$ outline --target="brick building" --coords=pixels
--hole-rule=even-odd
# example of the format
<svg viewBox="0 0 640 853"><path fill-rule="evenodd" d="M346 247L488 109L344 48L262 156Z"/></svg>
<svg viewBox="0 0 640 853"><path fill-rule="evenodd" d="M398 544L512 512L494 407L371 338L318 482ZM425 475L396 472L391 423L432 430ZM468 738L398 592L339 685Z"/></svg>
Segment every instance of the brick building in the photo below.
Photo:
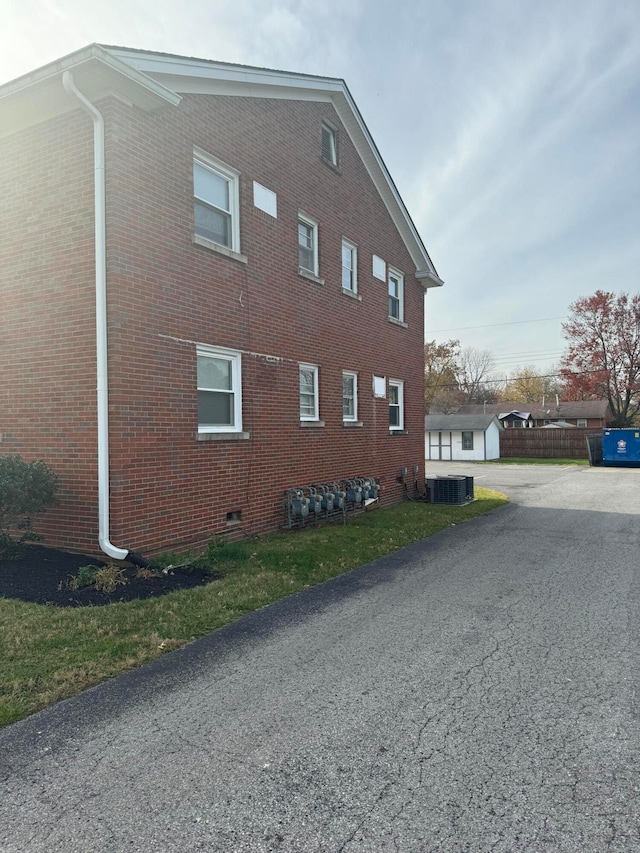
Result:
<svg viewBox="0 0 640 853"><path fill-rule="evenodd" d="M291 486L364 475L379 478L383 503L400 501L399 468L417 466L424 475L423 310L425 288L442 284L344 82L155 53L92 45L0 88L0 249L2 257L0 321L0 452L45 459L61 475L61 503L36 525L49 545L119 557L202 544L213 534L252 535L282 525L284 491Z"/></svg>

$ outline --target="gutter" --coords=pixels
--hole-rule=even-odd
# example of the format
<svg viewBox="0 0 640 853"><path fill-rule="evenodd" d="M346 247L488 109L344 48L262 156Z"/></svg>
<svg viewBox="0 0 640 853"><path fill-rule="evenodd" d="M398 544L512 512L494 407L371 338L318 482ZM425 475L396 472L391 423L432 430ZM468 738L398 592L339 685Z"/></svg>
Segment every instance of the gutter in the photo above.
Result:
<svg viewBox="0 0 640 853"><path fill-rule="evenodd" d="M135 553L116 546L109 539L109 423L108 390L106 273L106 224L105 203L106 193L105 170L105 140L103 116L91 102L76 88L72 72L65 69L62 75L62 81L65 91L80 102L81 106L92 118L94 125L94 203L95 207L96 339L97 374L98 477L99 519L99 544L102 551L112 559L125 560L139 566L150 566L149 562Z"/></svg>

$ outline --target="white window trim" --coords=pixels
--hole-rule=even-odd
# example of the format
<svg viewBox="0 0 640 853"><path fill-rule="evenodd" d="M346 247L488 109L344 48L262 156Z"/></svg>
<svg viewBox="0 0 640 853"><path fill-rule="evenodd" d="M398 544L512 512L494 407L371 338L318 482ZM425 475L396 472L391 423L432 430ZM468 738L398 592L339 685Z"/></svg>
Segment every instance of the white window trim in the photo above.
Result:
<svg viewBox="0 0 640 853"><path fill-rule="evenodd" d="M319 370L318 365L306 363L299 363L298 382L299 413L300 421L303 422L315 422L319 421ZM312 371L314 375L314 411L313 415L302 414L300 403L300 395L299 388L300 372L302 369Z"/></svg>
<svg viewBox="0 0 640 853"><path fill-rule="evenodd" d="M299 270L302 274L306 273L310 273L314 276L319 276L318 236L319 232L318 223L302 213L298 213L298 223L296 224L302 223L312 228L313 236L313 262L314 268L310 269L299 265ZM296 228L297 242L298 248L299 250L299 245L298 228Z"/></svg>
<svg viewBox="0 0 640 853"><path fill-rule="evenodd" d="M398 398L399 420L398 426L389 424L389 431L403 431L405 427L404 426L404 380L388 379L388 385L389 389L395 386L398 390ZM389 403L389 407L391 407L391 403Z"/></svg>
<svg viewBox="0 0 640 853"><path fill-rule="evenodd" d="M388 288L388 299L391 295L389 292L390 280L392 277L398 281L398 291L399 317L394 317L389 310L389 319L395 322L404 323L404 275L396 269L389 267L388 270L387 280Z"/></svg>
<svg viewBox="0 0 640 853"><path fill-rule="evenodd" d="M341 281L342 289L355 296L358 292L357 272L358 260L358 250L356 245L343 237L341 247ZM351 253L352 264L351 273L351 287L345 288L342 278L342 272L345 268L343 264L342 252L346 247Z"/></svg>
<svg viewBox="0 0 640 853"><path fill-rule="evenodd" d="M231 362L232 391L234 396L234 404L233 408L234 418L234 425L204 425L198 424L198 434L222 433L233 434L242 432L242 382L241 353L237 351L200 344L196 348L196 356L221 358ZM197 389L206 391L212 389L200 388L196 381Z"/></svg>
<svg viewBox="0 0 640 853"><path fill-rule="evenodd" d="M576 425L581 428L586 428L588 424L587 419L585 418L577 418L576 421Z"/></svg>
<svg viewBox="0 0 640 853"><path fill-rule="evenodd" d="M231 247L216 243L208 238L195 232L195 222L194 225L194 237L222 247L237 254L241 254L240 245L239 185L240 173L198 148L194 148L193 163L210 170L229 182L229 198L231 222ZM194 186L193 199L209 205L208 200L197 197Z"/></svg>
<svg viewBox="0 0 640 853"><path fill-rule="evenodd" d="M474 439L475 438L473 430L465 430L461 432L461 451L473 451L475 442ZM465 447L465 436L471 435L470 442L470 446Z"/></svg>
<svg viewBox="0 0 640 853"><path fill-rule="evenodd" d="M342 373L343 379L349 377L353 379L353 391L354 411L352 416L344 416L344 396L343 399L343 422L346 423L358 422L358 374L354 371L344 370Z"/></svg>

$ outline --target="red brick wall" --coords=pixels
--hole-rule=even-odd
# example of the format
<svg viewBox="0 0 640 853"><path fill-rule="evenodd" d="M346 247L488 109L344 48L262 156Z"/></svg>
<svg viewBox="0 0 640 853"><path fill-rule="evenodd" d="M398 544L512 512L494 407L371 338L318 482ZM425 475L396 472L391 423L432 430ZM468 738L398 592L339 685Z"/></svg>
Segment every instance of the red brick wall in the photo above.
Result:
<svg viewBox="0 0 640 853"><path fill-rule="evenodd" d="M382 479L384 503L402 498L396 479L400 466L424 468L423 423L423 290L413 277L410 257L367 173L330 104L186 95L180 107L152 116L113 100L101 104L107 127L107 227L111 473L111 540L117 545L144 553L202 543L212 534L227 532L226 513L241 510L243 522L234 534L254 534L279 527L284 520L283 493L287 487L369 474ZM11 221L16 236L12 291L23 295L27 284L45 337L16 328L13 340L25 360L23 373L11 365L14 414L0 430L22 438L1 443L0 450L45 458L63 475L64 501L55 518L59 536L47 525L47 542L90 551L97 547L93 319L91 121L79 112L72 119L42 126L35 134L36 156L20 163L20 144L14 144L17 174L30 185L36 207L43 178L49 182L47 197L54 209L70 210L66 227L52 214L43 222L50 251L41 278L49 280L57 263L62 264L52 317L43 283L34 291L30 280L39 274L22 254L24 195L18 190ZM192 156L194 144L240 172L241 251L248 257L247 265L193 244ZM197 441L195 342L243 350L243 426L251 438ZM321 286L297 275L297 216L300 208L318 221ZM298 361L314 362L320 366L320 416L326 426L306 429L299 422ZM371 275L371 256L375 253L405 274L405 329L388 322L386 285ZM372 374L405 380L405 435L389 435L387 401L372 399ZM357 244L359 302L341 293L340 257L342 236ZM342 426L342 369L359 373L359 429ZM58 403L35 409L21 379L39 357L48 367L33 380L38 395L48 401L51 361L56 366ZM340 175L320 160L320 126L323 117L339 128ZM253 208L253 179L278 193L278 219ZM52 427L56 437L42 438Z"/></svg>
<svg viewBox="0 0 640 853"><path fill-rule="evenodd" d="M43 458L61 475L60 505L34 526L46 535L46 542L73 549L96 541L97 513L95 410L95 354L93 180L93 126L76 112L0 142L0 278L0 453L18 453L28 459Z"/></svg>

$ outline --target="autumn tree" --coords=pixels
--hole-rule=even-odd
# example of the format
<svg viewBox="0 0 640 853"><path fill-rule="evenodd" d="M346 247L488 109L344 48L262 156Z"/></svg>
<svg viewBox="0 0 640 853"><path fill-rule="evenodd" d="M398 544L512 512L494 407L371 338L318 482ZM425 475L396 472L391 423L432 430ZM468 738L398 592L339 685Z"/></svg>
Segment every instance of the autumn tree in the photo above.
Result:
<svg viewBox="0 0 640 853"><path fill-rule="evenodd" d="M598 290L591 296L578 299L569 306L570 316L562 329L569 346L561 366L565 399L603 398L608 400L613 416L613 426L629 427L640 410L640 295L618 294Z"/></svg>
<svg viewBox="0 0 640 853"><path fill-rule="evenodd" d="M542 404L546 400L552 398L559 392L559 387L552 375L553 371L542 374L533 366L526 366L513 372L501 395L504 400L517 402Z"/></svg>
<svg viewBox="0 0 640 853"><path fill-rule="evenodd" d="M462 402L458 384L458 361L460 353L459 340L450 340L438 345L435 340L424 344L425 372L425 401L426 411L438 411L448 414L457 410Z"/></svg>

